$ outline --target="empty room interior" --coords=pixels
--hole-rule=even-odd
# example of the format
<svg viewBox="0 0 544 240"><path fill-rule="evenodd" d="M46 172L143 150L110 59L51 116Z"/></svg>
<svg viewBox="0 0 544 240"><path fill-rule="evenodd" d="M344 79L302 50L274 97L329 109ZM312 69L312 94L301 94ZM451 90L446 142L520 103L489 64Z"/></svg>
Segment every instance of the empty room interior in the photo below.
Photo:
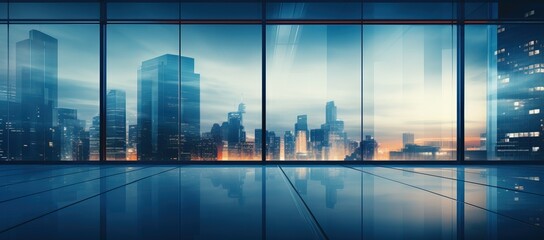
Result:
<svg viewBox="0 0 544 240"><path fill-rule="evenodd" d="M530 0L93 0L0 0L0 240L63 239L386 239L544 239L544 159L544 1Z"/></svg>

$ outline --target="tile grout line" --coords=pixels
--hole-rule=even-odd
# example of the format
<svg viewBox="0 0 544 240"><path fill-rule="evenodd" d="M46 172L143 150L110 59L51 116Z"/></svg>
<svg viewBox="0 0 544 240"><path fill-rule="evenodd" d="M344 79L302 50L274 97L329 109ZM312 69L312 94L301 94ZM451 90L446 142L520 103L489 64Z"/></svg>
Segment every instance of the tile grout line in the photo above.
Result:
<svg viewBox="0 0 544 240"><path fill-rule="evenodd" d="M516 192L523 193L540 196L544 196L544 194L543 194L532 192L521 190L514 189L506 187L497 186L480 183L466 180L462 180L454 178L442 176L426 173L403 169L393 167L379 166L377 167L380 167L395 170L413 173L416 174L424 175L439 178L446 179L454 181L459 181L463 182L482 186L495 188L504 190L508 190Z"/></svg>
<svg viewBox="0 0 544 240"><path fill-rule="evenodd" d="M44 180L52 178L65 176L82 173L86 173L94 171L100 170L103 168L99 167L94 169L89 170L85 170L76 172L73 172L56 175L39 178L36 179L26 180L18 182L10 183L4 185L0 185L0 188L10 186L37 181ZM108 169L107 167L106 169Z"/></svg>
<svg viewBox="0 0 544 240"><path fill-rule="evenodd" d="M29 174L35 173L44 172L55 170L59 170L62 168L55 168L51 167L53 168L41 169L37 169L32 171L21 173L14 174L8 175L0 175L0 179L5 177L9 177L13 176ZM76 168L76 165L72 165L74 166L69 166L61 169L65 169Z"/></svg>
<svg viewBox="0 0 544 240"><path fill-rule="evenodd" d="M324 239L329 239L324 230L317 220L317 219L310 209L309 207L302 197L289 178L280 165L277 165L279 169L283 174L284 178L284 180L288 180L287 181L291 187L291 188L296 194L299 198L300 200L303 204L313 220L318 229L320 234L321 234Z"/></svg>
<svg viewBox="0 0 544 240"><path fill-rule="evenodd" d="M108 175L86 180L65 185L49 189L37 192L36 192L21 196L12 198L10 199L0 200L0 204L2 204L6 202L15 200L26 197L43 193L56 190L63 188L72 186L88 182L102 179L122 174L138 171L149 168L150 167L144 167L142 168L136 169Z"/></svg>
<svg viewBox="0 0 544 240"><path fill-rule="evenodd" d="M543 230L544 228L544 227L535 225L533 224L517 218L513 217L485 208L463 201L459 201L456 199L439 193L428 190L423 188L406 183L382 176L362 170L349 166L345 166L343 167L371 175L380 178L387 180L407 186L420 190L439 196L452 200L456 202L460 202L473 207L492 213L496 214L496 215L508 218L527 225Z"/></svg>
<svg viewBox="0 0 544 240"><path fill-rule="evenodd" d="M85 198L64 206L48 212L42 214L38 216L34 217L30 219L14 225L9 227L5 229L0 230L0 234L2 234L28 223L48 215L61 210L75 205L85 201L99 196L106 193L113 191L142 180L147 179L160 174L179 168L180 167L175 167L144 177L140 178L113 188Z"/></svg>

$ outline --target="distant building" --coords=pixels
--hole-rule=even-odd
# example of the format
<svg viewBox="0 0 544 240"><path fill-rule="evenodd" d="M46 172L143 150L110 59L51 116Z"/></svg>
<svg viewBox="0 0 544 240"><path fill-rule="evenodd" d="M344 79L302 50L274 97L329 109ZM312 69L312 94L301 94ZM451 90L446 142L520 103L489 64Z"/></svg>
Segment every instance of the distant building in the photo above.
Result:
<svg viewBox="0 0 544 240"><path fill-rule="evenodd" d="M284 136L284 159L287 160L294 160L295 158L296 149L295 148L295 137L292 131L285 131Z"/></svg>
<svg viewBox="0 0 544 240"><path fill-rule="evenodd" d="M89 129L90 153L89 160L94 161L98 161L100 158L100 117L95 115L92 119L92 124L90 128Z"/></svg>
<svg viewBox="0 0 544 240"><path fill-rule="evenodd" d="M109 90L107 94L106 107L106 160L124 161L128 158L126 156L127 150L127 142L126 119L126 95L124 91L120 90Z"/></svg>
<svg viewBox="0 0 544 240"><path fill-rule="evenodd" d="M415 137L413 133L403 133L402 136L403 147L409 144L415 144Z"/></svg>
<svg viewBox="0 0 544 240"><path fill-rule="evenodd" d="M362 159L365 160L374 160L375 154L377 150L378 144L376 140L370 135L366 135L364 140L363 140L361 145L362 149Z"/></svg>

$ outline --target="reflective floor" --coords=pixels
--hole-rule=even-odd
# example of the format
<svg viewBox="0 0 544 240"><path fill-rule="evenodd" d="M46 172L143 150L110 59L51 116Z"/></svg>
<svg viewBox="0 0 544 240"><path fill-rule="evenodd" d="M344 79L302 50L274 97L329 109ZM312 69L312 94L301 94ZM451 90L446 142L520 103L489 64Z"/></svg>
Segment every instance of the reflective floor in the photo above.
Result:
<svg viewBox="0 0 544 240"><path fill-rule="evenodd" d="M544 182L544 166L425 166L246 166L97 165L0 165L0 239L363 239L544 239Z"/></svg>

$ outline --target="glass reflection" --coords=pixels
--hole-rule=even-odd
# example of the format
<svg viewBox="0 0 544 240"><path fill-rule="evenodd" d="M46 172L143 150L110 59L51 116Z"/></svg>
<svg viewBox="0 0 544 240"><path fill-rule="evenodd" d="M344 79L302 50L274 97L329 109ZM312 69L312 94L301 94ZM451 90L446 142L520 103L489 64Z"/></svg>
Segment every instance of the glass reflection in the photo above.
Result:
<svg viewBox="0 0 544 240"><path fill-rule="evenodd" d="M16 174L16 169L1 178L11 180L9 186L0 186L11 197L0 199L0 209L4 214L0 215L0 239L40 238L45 234L52 237L77 236L84 239L109 238L153 239L214 239L223 237L259 239L265 237L282 239L289 236L315 239L336 238L448 238L506 238L541 239L544 233L541 226L544 213L541 209L542 194L534 193L534 189L541 188L540 180L544 170L536 165L528 168L516 167L414 167L291 167L177 167L159 166L136 168L116 165L98 167L79 172L86 167L63 167L54 169L36 165L32 172ZM52 181L39 181L31 180L45 176ZM16 183L30 176L31 181Z"/></svg>
<svg viewBox="0 0 544 240"><path fill-rule="evenodd" d="M266 160L361 160L360 152L361 120L361 93L360 88L361 64L361 27L357 25L268 25L267 30L267 129L264 139L262 137L256 138L261 142L266 141Z"/></svg>
<svg viewBox="0 0 544 240"><path fill-rule="evenodd" d="M9 57L3 58L10 62L8 71L1 71L5 78L0 79L0 105L3 110L0 114L1 124L0 159L7 161L86 161L90 160L91 127L91 118L98 113L98 68L99 62L98 47L98 25L61 24L57 25L30 25L22 24L9 27ZM98 144L98 139L93 140Z"/></svg>
<svg viewBox="0 0 544 240"><path fill-rule="evenodd" d="M363 27L363 69L363 132L365 139L362 145L365 160L456 160L456 52L455 27L451 25L370 25Z"/></svg>
<svg viewBox="0 0 544 240"><path fill-rule="evenodd" d="M467 51L465 64L466 68L465 78L467 82L466 86L465 155L465 160L541 160L544 156L544 146L541 140L542 136L542 106L541 101L544 88L540 81L544 71L544 34L533 29L543 26L527 24L505 24L499 25L466 26L466 44Z"/></svg>

